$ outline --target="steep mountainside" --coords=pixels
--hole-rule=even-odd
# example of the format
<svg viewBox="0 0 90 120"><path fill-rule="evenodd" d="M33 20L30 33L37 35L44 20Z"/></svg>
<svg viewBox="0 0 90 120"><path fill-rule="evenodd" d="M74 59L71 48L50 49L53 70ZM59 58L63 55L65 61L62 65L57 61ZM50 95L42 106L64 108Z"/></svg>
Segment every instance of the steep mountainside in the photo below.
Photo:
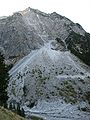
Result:
<svg viewBox="0 0 90 120"><path fill-rule="evenodd" d="M84 61L82 62L84 62L89 65L90 65L90 34L86 33L85 32L85 36L83 36L72 31L66 39L65 39L68 49L71 50L72 53L77 56L82 60Z"/></svg>
<svg viewBox="0 0 90 120"><path fill-rule="evenodd" d="M26 112L27 116L29 116L32 112L32 115L38 115L42 116L48 120L59 120L64 116L66 120L68 118L72 120L72 118L82 120L82 118L88 120L90 116L88 112L90 112L90 97L87 96L90 96L90 70L88 70L87 66L81 62L80 61L80 60L68 51L66 49L64 44L63 46L56 41L58 40L52 40L51 42L45 43L43 47L38 50L35 50L25 57L18 62L16 64L10 71L11 78L9 83L8 92L9 98L8 103L13 103L13 100L15 104L19 103L22 107L23 106ZM70 110L73 111L73 116L71 116L71 113L69 113ZM36 105L36 109L29 109ZM68 110L67 114L65 114L65 110ZM83 114L83 110L85 110L85 114ZM54 117L53 114L51 115L52 111L54 113ZM71 105L75 103L75 106ZM62 113L62 115L58 113L58 112ZM56 119L58 115L59 119ZM53 109L52 105L54 105ZM78 118L78 114L80 115ZM82 112L78 111L81 110ZM37 102L41 101L40 102L40 103ZM60 104L64 103L63 104L63 105ZM62 109L63 106L63 111Z"/></svg>
<svg viewBox="0 0 90 120"><path fill-rule="evenodd" d="M61 83L57 83L60 82L57 80L74 79L83 79L87 78L88 81L90 74L77 62L80 60L75 61L76 58L68 51L64 51L56 50L55 47L57 48L57 42L55 41L50 41L50 42L45 44L41 49L32 51L32 52L21 60L10 70L10 74L12 75L10 85L9 91L10 96L12 93L12 95L11 99L15 97L17 97L17 102L22 100L22 102L25 102L27 100L33 101L40 97L41 98L55 95L57 93L54 93L57 88L59 89ZM23 97L24 95L25 93L25 97ZM53 87L57 86L56 87L56 88Z"/></svg>
<svg viewBox="0 0 90 120"><path fill-rule="evenodd" d="M13 63L14 67L9 71L10 77L8 88L8 97L9 95L8 104L12 103L16 105L20 104L20 106L24 108L26 115L28 118L32 115L38 116L42 117L47 120L89 120L90 116L90 66L89 68L90 62L90 34L85 31L80 25L71 21L65 17L58 14L54 12L50 14L44 13L38 10L35 10L31 8L16 13L4 19L0 19L0 49L5 55L6 61L8 64Z"/></svg>
<svg viewBox="0 0 90 120"><path fill-rule="evenodd" d="M84 36L86 36L85 32L82 27L78 24L76 24L71 21L65 17L58 14L54 12L50 14L48 14L38 11L40 10L35 10L31 8L29 8L27 9L13 14L13 15L6 18L0 19L0 48L3 52L5 55L7 62L10 63L8 62L14 63L24 56L30 53L31 50L42 48L40 47L43 46L45 41L52 40L58 38L59 38L64 41L65 41L66 38L71 35L72 31L80 35L85 38L81 40L84 41L86 39ZM90 44L90 40L89 38L89 42ZM89 49L90 51L90 48Z"/></svg>

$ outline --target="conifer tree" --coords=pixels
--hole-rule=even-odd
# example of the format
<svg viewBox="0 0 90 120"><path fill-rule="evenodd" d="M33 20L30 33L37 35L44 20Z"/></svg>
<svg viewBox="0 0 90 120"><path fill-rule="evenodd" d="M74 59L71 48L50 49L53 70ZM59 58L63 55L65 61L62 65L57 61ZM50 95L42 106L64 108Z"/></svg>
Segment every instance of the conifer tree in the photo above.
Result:
<svg viewBox="0 0 90 120"><path fill-rule="evenodd" d="M25 112L23 108L20 108L20 104L18 102L17 104L17 108L16 113L23 117L25 117Z"/></svg>
<svg viewBox="0 0 90 120"><path fill-rule="evenodd" d="M3 55L2 55L0 51L0 105L4 105L2 106L6 105L6 102L8 98L7 93L7 89L9 77L7 65L5 63Z"/></svg>
<svg viewBox="0 0 90 120"><path fill-rule="evenodd" d="M17 103L17 114L21 115L20 105L21 104Z"/></svg>
<svg viewBox="0 0 90 120"><path fill-rule="evenodd" d="M13 107L12 108L12 103L10 103L9 108L11 111Z"/></svg>
<svg viewBox="0 0 90 120"><path fill-rule="evenodd" d="M23 108L21 110L21 116L24 117L25 117L25 112Z"/></svg>

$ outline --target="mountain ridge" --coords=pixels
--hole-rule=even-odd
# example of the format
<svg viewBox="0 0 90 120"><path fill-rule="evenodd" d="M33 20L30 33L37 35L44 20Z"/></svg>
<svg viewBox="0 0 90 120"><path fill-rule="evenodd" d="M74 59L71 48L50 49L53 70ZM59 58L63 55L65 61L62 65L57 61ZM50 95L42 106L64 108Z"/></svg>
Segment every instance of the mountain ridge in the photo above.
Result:
<svg viewBox="0 0 90 120"><path fill-rule="evenodd" d="M71 32L72 31L79 34L83 36L85 35L85 31L83 29L80 25L74 23L65 17L62 16L54 12L50 14L47 14L37 10L31 9L33 8L28 8L27 12L26 12L23 16L21 11L13 14L13 15L1 20L0 21L0 47L4 54L6 59L7 63L13 63L13 64L21 58L23 58L23 57L31 52L31 50L38 49L42 46L44 45L44 41L56 39L57 37L63 40L65 40ZM12 48L13 46L13 50Z"/></svg>

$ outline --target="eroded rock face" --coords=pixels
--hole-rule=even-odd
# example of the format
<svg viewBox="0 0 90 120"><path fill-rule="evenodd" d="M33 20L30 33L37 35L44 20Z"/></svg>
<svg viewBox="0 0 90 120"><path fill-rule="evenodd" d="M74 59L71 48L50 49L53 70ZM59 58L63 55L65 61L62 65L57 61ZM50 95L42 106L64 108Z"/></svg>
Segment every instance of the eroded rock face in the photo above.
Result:
<svg viewBox="0 0 90 120"><path fill-rule="evenodd" d="M50 41L50 42L45 44L41 49L32 51L31 53L22 59L10 70L10 74L11 76L8 89L9 101L13 100L13 99L21 103L19 104L24 104L25 102L29 102L31 103L36 101L39 99L50 99L55 97L55 96L64 98L67 101L72 102L76 102L80 99L84 99L80 97L84 95L82 94L85 93L90 89L89 79L90 81L90 74L87 70L82 67L83 63L79 64L79 60L68 51L61 51L55 48L55 44L56 42L54 39L54 41ZM79 96L79 92L81 92L81 96ZM88 85L87 89L86 90L86 85ZM78 93L77 91L78 89Z"/></svg>
<svg viewBox="0 0 90 120"><path fill-rule="evenodd" d="M29 8L27 9L14 14L13 15L6 18L0 19L0 50L2 50L5 55L6 59L8 63L14 63L23 57L31 52L31 50L42 48L40 47L44 45L44 42L58 38L59 38L63 41L70 35L71 31L75 31L74 32L79 34L83 36L85 36L85 32L81 26L77 24L74 23L68 19L63 16L60 15L54 12L55 13L47 14L42 12L38 10L34 10L34 9Z"/></svg>
<svg viewBox="0 0 90 120"><path fill-rule="evenodd" d="M88 120L90 116L90 114L88 114L88 111L90 111L90 100L88 96L89 96L90 92L90 70L87 71L88 68L76 57L67 50L66 51L65 44L60 39L56 40L54 40L47 42L42 48L33 51L18 62L10 71L11 78L10 79L8 89L8 97L9 95L8 103L13 103L14 100L15 104L19 103L20 105L24 107L25 112L29 118L31 114L34 115L38 115L44 118L52 120L58 120L64 116L65 119L69 119L73 120L74 119L78 119L82 120L82 118ZM59 48L64 48L64 50L60 49L56 49ZM84 111L85 109L85 113L84 115ZM67 114L65 114L66 112L67 110ZM56 43L59 42L59 44ZM83 103L84 101L85 105Z"/></svg>

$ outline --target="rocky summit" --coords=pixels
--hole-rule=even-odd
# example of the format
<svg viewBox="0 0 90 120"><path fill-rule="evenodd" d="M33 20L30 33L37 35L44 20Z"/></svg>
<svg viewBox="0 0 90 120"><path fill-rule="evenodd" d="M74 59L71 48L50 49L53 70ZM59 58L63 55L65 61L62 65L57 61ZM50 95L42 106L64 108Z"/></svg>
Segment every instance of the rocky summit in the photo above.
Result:
<svg viewBox="0 0 90 120"><path fill-rule="evenodd" d="M23 107L25 111L26 117L35 116L41 117L47 120L90 120L90 34L85 31L82 26L77 23L73 23L72 21L65 17L60 15L55 12L48 14L42 12L31 8L27 8L26 10L15 13L11 16L2 18L0 20L0 50L4 53L5 59L7 64L14 64L13 68L9 71L10 77L8 88L8 97L9 95L8 104L12 103L16 105L20 104L21 108Z"/></svg>

